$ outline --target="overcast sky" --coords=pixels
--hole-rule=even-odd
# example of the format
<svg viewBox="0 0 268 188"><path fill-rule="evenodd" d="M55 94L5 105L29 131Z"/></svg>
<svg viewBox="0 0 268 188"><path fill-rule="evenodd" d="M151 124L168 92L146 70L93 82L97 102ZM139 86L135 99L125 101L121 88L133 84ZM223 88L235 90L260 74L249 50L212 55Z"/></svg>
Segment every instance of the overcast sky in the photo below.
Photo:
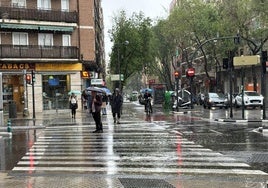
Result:
<svg viewBox="0 0 268 188"><path fill-rule="evenodd" d="M112 25L112 17L117 14L119 10L125 10L127 14L127 16L131 16L133 12L139 13L141 11L146 15L144 16L149 17L154 20L154 19L159 18L165 18L168 14L169 6L172 0L102 0L102 4L104 17L105 47L106 55L106 60L108 57L108 53L110 53L112 44L109 39L108 36L108 30L111 29Z"/></svg>

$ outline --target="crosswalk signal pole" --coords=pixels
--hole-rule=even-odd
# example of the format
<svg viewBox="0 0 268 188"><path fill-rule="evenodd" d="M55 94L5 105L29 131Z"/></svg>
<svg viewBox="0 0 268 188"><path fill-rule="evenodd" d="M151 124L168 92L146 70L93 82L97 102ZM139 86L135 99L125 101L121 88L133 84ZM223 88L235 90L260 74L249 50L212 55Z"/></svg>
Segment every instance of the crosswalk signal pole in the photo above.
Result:
<svg viewBox="0 0 268 188"><path fill-rule="evenodd" d="M262 65L262 87L261 85L262 89L262 94L264 98L263 101L263 119L266 119L266 71L267 55L267 51L262 51L262 57L261 61Z"/></svg>
<svg viewBox="0 0 268 188"><path fill-rule="evenodd" d="M174 73L176 86L176 109L177 113L179 110L178 105L179 107L179 97L178 99L179 95L178 97L179 82L179 77L180 75L178 70L177 69Z"/></svg>

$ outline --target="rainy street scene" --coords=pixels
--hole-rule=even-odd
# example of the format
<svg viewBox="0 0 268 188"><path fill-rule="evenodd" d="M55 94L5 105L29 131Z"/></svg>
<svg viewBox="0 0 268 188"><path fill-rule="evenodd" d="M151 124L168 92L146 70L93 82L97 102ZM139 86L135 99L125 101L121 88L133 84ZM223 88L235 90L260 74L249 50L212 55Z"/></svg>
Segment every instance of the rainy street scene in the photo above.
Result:
<svg viewBox="0 0 268 188"><path fill-rule="evenodd" d="M268 99L267 74L268 60L267 56L268 42L268 3L263 0L239 0L233 1L203 0L61 0L0 0L0 188L268 188Z"/></svg>

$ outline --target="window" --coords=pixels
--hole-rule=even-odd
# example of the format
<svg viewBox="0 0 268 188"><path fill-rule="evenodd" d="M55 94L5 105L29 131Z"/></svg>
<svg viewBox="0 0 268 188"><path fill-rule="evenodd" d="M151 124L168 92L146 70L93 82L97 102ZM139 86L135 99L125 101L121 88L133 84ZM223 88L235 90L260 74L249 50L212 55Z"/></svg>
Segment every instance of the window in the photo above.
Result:
<svg viewBox="0 0 268 188"><path fill-rule="evenodd" d="M12 33L13 46L14 45L28 45L28 33L19 33L16 32Z"/></svg>
<svg viewBox="0 0 268 188"><path fill-rule="evenodd" d="M38 45L41 46L53 46L53 34L47 34L39 33L38 36Z"/></svg>
<svg viewBox="0 0 268 188"><path fill-rule="evenodd" d="M22 8L26 7L26 0L12 0L12 7L22 7Z"/></svg>
<svg viewBox="0 0 268 188"><path fill-rule="evenodd" d="M49 10L51 9L51 1L49 0L38 0L38 6L37 4L38 9Z"/></svg>
<svg viewBox="0 0 268 188"><path fill-rule="evenodd" d="M68 12L69 10L69 0L61 0L61 10L64 11Z"/></svg>
<svg viewBox="0 0 268 188"><path fill-rule="evenodd" d="M62 35L62 46L71 46L71 39L70 41L71 37L70 35Z"/></svg>

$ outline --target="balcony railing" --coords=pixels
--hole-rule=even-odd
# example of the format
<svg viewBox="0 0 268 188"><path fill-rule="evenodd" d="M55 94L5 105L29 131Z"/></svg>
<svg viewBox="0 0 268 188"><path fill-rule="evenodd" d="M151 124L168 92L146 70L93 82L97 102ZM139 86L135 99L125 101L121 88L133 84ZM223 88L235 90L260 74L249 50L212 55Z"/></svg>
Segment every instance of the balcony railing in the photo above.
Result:
<svg viewBox="0 0 268 188"><path fill-rule="evenodd" d="M69 12L61 11L49 10L29 9L24 8L6 7L0 7L0 13L1 19L8 19L27 20L46 21L57 22L76 23L78 22L78 13L76 12Z"/></svg>
<svg viewBox="0 0 268 188"><path fill-rule="evenodd" d="M56 59L78 59L79 55L78 54L78 48L73 46L67 46L69 47L61 46L47 46L29 45L25 46L17 45L0 45L0 58L35 58Z"/></svg>

